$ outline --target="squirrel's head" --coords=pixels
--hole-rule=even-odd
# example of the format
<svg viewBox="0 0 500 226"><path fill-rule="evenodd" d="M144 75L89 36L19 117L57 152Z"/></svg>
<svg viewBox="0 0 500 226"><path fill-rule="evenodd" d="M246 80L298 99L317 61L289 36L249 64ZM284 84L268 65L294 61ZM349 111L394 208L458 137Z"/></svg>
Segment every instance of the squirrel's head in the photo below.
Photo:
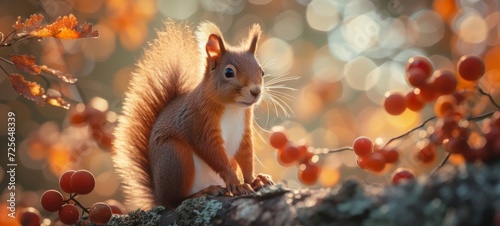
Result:
<svg viewBox="0 0 500 226"><path fill-rule="evenodd" d="M235 104L244 107L249 107L260 101L262 94L262 87L264 71L255 56L257 45L261 32L260 26L256 23L251 27L247 38L241 42L239 46L231 46L226 44L220 31L217 26L212 23L206 22L200 25L197 34L198 41L203 51L206 52L206 65L204 69L205 75L204 81L207 86L205 87L207 95L211 95L210 98L223 104Z"/></svg>

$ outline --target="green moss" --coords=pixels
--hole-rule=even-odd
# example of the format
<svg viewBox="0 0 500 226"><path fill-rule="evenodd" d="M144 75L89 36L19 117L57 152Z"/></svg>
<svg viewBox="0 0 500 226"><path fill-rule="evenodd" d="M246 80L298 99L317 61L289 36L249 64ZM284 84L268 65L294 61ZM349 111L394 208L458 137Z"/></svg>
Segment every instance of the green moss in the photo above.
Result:
<svg viewBox="0 0 500 226"><path fill-rule="evenodd" d="M210 199L206 197L200 197L202 198L191 199L184 201L175 211L177 214L177 219L173 225L209 225L213 218L222 207L222 203L216 200Z"/></svg>
<svg viewBox="0 0 500 226"><path fill-rule="evenodd" d="M166 211L165 207L161 206L157 206L148 211L141 210L139 209L135 211L131 212L127 215L114 215L108 223L107 225L128 226L140 225L149 226L154 226L159 225L160 220L162 216Z"/></svg>

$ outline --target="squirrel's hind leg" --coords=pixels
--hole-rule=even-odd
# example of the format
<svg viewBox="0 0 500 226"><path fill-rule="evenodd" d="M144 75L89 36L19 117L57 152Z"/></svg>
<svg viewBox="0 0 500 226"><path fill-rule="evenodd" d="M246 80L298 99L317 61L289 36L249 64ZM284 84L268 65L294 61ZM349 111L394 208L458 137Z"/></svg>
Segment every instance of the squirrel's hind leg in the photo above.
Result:
<svg viewBox="0 0 500 226"><path fill-rule="evenodd" d="M156 145L152 145L158 148L154 150L150 150L150 159L153 178L153 191L155 203L158 205L162 205L172 207L176 207L188 196L188 192L192 187L194 175L194 169L193 156L194 152L192 148L188 143L182 141L171 139L173 140L162 141Z"/></svg>

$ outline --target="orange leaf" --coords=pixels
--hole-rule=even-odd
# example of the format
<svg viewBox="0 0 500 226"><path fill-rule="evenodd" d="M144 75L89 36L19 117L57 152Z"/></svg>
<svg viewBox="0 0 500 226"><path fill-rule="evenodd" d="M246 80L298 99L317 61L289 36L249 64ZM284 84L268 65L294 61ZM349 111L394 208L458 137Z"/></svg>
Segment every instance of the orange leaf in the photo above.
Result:
<svg viewBox="0 0 500 226"><path fill-rule="evenodd" d="M14 73L9 75L9 80L12 86L17 93L24 96L24 97L33 101L40 105L44 106L45 104L45 94L44 96L45 91L44 90L38 83L34 82L26 81L23 76Z"/></svg>
<svg viewBox="0 0 500 226"><path fill-rule="evenodd" d="M87 37L98 37L99 35L97 30L92 30L92 25L88 23L78 24L76 17L72 14L68 15L70 16L58 17L56 21L40 29L30 32L31 35L38 37L48 37L52 36L56 38L63 39L73 39Z"/></svg>
<svg viewBox="0 0 500 226"><path fill-rule="evenodd" d="M99 34L97 30L94 30L92 29L93 25L89 23L85 22L82 24L78 24L76 28L75 26L75 30L81 34L79 35L83 38L98 38L99 36Z"/></svg>
<svg viewBox="0 0 500 226"><path fill-rule="evenodd" d="M48 96L46 96L45 101L50 104L54 106L61 107L69 110L70 104L65 101L62 97Z"/></svg>
<svg viewBox="0 0 500 226"><path fill-rule="evenodd" d="M35 56L31 55L10 55L10 58L18 70L23 71L29 73L33 75L37 75L41 73L41 67L35 64Z"/></svg>
<svg viewBox="0 0 500 226"><path fill-rule="evenodd" d="M16 23L12 26L17 32L18 33L25 33L23 32L29 33L35 30L41 29L42 25L41 24L44 18L42 14L32 14L29 19L26 19L24 23L22 21L20 15L17 19Z"/></svg>

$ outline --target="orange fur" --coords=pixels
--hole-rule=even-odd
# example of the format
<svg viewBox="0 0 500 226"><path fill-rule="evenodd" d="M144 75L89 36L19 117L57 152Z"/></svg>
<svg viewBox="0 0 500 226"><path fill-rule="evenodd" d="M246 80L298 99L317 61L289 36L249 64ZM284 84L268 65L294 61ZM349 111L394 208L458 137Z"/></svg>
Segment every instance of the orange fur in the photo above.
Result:
<svg viewBox="0 0 500 226"><path fill-rule="evenodd" d="M224 42L221 32L214 24L207 22L201 24L195 36L188 26L183 24L177 25L169 19L166 23L166 30L158 33L158 38L146 49L143 59L138 63L127 92L122 115L116 128L113 158L117 173L122 177L124 193L129 205L135 208L148 209L155 205L176 206L189 195L189 191L196 182L194 156L200 157L223 181L229 192L238 192L246 190L238 179L232 162L236 161L240 167L245 184L254 181L253 166L252 127L253 105L259 98L252 95L250 90L262 86L262 69L254 55L261 28L255 24L250 30L248 38L237 47L232 47ZM221 132L220 125L224 111L228 105L237 105L244 108L244 130L240 144L233 159L227 156ZM229 65L235 68L235 78L225 78L225 70Z"/></svg>

